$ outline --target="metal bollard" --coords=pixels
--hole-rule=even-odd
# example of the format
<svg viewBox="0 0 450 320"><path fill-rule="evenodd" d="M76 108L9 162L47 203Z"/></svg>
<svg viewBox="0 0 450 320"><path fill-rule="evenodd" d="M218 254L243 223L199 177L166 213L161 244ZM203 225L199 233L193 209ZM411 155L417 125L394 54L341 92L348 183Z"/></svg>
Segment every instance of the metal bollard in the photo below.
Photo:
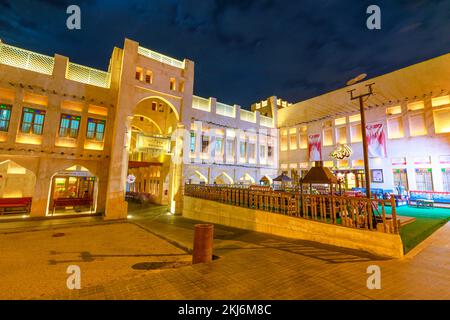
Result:
<svg viewBox="0 0 450 320"><path fill-rule="evenodd" d="M213 251L213 231L214 226L211 224L196 224L195 227L194 240L192 264L201 263L207 263L212 261Z"/></svg>

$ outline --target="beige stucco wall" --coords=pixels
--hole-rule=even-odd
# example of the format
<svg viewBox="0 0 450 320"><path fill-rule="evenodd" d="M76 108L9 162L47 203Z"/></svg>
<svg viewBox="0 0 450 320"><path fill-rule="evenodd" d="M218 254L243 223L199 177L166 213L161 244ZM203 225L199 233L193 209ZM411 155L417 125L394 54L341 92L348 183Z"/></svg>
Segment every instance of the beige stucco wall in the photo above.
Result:
<svg viewBox="0 0 450 320"><path fill-rule="evenodd" d="M249 230L273 234L275 235L299 239L313 241L336 246L366 251L381 256L395 258L399 258L403 257L403 246L400 236L396 234L390 234L374 231L367 231L338 226L277 214L251 209L228 205L213 201L206 200L185 196L183 215L188 218Z"/></svg>

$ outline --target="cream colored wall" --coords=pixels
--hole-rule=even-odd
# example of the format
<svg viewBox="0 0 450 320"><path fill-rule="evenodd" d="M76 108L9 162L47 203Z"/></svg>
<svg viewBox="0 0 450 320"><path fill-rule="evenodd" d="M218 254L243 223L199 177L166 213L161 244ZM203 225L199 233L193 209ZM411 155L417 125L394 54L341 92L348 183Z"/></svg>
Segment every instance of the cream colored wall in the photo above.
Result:
<svg viewBox="0 0 450 320"><path fill-rule="evenodd" d="M403 258L403 245L400 236L396 234L390 234L374 231L368 231L332 225L289 216L233 206L227 204L185 196L184 203L184 210L183 215L188 218L228 226L287 237L318 242L331 245L348 248L366 251L376 255L394 258Z"/></svg>

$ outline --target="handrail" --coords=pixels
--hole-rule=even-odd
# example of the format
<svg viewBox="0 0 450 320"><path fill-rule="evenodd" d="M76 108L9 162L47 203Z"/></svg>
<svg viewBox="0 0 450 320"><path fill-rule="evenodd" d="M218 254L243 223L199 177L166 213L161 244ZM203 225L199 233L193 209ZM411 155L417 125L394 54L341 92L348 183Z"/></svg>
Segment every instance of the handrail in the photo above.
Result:
<svg viewBox="0 0 450 320"><path fill-rule="evenodd" d="M52 75L54 67L54 58L52 57L37 53L27 50L9 45L0 42L0 63L3 64L44 74Z"/></svg>
<svg viewBox="0 0 450 320"><path fill-rule="evenodd" d="M97 86L105 88L110 88L111 73L81 65L71 62L69 62L67 66L66 75L66 79L67 79L83 83Z"/></svg>
<svg viewBox="0 0 450 320"><path fill-rule="evenodd" d="M301 194L297 192L290 192L273 190L255 189L247 187L202 185L186 184L184 188L184 195L243 207L271 212L340 226L370 231L379 231L387 233L399 233L399 222L397 221L394 196L388 200L382 199L371 199L360 197L350 197L338 195L329 195ZM391 206L392 217L388 217L386 213L386 206Z"/></svg>
<svg viewBox="0 0 450 320"><path fill-rule="evenodd" d="M142 55L147 57L158 61L178 68L184 69L184 61L177 60L168 56L159 53L143 47L139 46L138 49L138 54Z"/></svg>

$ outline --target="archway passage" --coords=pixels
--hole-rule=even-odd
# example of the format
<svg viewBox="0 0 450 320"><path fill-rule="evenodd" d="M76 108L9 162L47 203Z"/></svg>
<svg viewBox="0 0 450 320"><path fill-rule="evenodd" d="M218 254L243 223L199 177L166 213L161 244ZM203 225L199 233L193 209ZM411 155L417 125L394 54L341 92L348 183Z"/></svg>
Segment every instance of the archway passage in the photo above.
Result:
<svg viewBox="0 0 450 320"><path fill-rule="evenodd" d="M75 165L64 170L56 172L52 177L49 198L48 215L52 215L88 213L95 213L96 209L96 205L98 184L98 179L85 168L81 166Z"/></svg>
<svg viewBox="0 0 450 320"><path fill-rule="evenodd" d="M29 214L31 209L32 197L34 192L36 181L36 175L31 171L10 160L7 160L0 163L0 215L21 214Z"/></svg>
<svg viewBox="0 0 450 320"><path fill-rule="evenodd" d="M178 117L175 109L166 100L156 97L151 97L141 101L136 105L130 125L129 130L127 182L126 189L127 200L141 202L145 201L164 205L169 203L168 194L169 184L171 172L171 157L174 146L171 135L178 124Z"/></svg>
<svg viewBox="0 0 450 320"><path fill-rule="evenodd" d="M194 174L189 177L187 183L192 184L206 184L208 183L208 179L203 174L196 170Z"/></svg>
<svg viewBox="0 0 450 320"><path fill-rule="evenodd" d="M252 176L247 173L246 173L239 179L239 183L246 185L248 185L255 184L255 180Z"/></svg>

